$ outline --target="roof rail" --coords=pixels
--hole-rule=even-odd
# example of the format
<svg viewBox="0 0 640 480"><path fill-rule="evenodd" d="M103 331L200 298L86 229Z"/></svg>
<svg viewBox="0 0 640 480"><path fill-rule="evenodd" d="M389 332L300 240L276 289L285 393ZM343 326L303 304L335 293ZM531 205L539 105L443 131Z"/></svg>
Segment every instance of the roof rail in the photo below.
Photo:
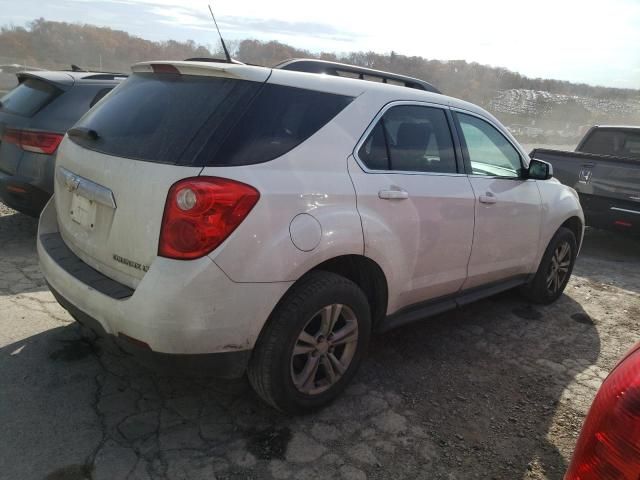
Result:
<svg viewBox="0 0 640 480"><path fill-rule="evenodd" d="M366 80L403 86L435 93L442 93L428 82L422 80L407 76L336 62L312 59L291 59L278 64L274 68L293 71L324 74L336 76Z"/></svg>

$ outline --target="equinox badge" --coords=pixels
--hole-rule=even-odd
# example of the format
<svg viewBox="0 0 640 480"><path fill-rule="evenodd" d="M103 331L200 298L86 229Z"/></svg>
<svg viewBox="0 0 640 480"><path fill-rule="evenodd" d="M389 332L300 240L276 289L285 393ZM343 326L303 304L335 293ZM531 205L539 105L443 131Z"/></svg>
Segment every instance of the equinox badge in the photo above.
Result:
<svg viewBox="0 0 640 480"><path fill-rule="evenodd" d="M133 261L115 254L113 254L113 259L118 262L120 263L136 269L140 270L144 272L148 272L149 266L141 264L141 263Z"/></svg>

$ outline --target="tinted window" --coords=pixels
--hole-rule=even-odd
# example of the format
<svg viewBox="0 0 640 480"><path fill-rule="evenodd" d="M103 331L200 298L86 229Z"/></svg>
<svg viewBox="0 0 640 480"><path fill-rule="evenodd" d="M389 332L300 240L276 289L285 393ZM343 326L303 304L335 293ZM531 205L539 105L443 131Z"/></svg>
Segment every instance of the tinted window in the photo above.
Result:
<svg viewBox="0 0 640 480"><path fill-rule="evenodd" d="M203 164L214 165L246 165L268 161L278 157L289 151L307 139L321 128L352 101L350 97L278 85L266 84L248 109L241 117L227 137L220 143L222 136L217 134L212 137L201 155Z"/></svg>
<svg viewBox="0 0 640 480"><path fill-rule="evenodd" d="M90 109L112 90L112 88L105 88L100 90L99 90L95 96L90 103Z"/></svg>
<svg viewBox="0 0 640 480"><path fill-rule="evenodd" d="M640 132L621 131L601 129L593 131L580 150L587 153L621 156L640 159Z"/></svg>
<svg viewBox="0 0 640 480"><path fill-rule="evenodd" d="M162 163L186 163L183 154L190 142L206 122L212 126L221 123L228 112L249 99L260 88L257 83L229 79L165 74L134 74L114 90L108 100L91 109L76 125L95 130L99 137L97 141L78 137L71 138L87 148L116 156Z"/></svg>
<svg viewBox="0 0 640 480"><path fill-rule="evenodd" d="M61 91L54 86L42 80L29 78L20 83L20 84L0 99L0 103L2 106L2 110L6 112L29 117L35 114L43 107L57 96Z"/></svg>
<svg viewBox="0 0 640 480"><path fill-rule="evenodd" d="M359 150L358 155L368 168L375 170L415 171L422 172L453 173L457 172L454 150L451 135L445 113L442 109L410 105L391 107L378 122Z"/></svg>
<svg viewBox="0 0 640 480"><path fill-rule="evenodd" d="M519 153L511 143L494 127L485 121L473 116L462 114L457 114L461 128L466 151L471 164L472 173L476 175L519 177L522 166Z"/></svg>
<svg viewBox="0 0 640 480"><path fill-rule="evenodd" d="M96 141L73 136L75 141L90 149L117 156L154 162L190 165L242 165L268 161L285 153L313 134L350 102L351 98L294 88L226 78L163 74L135 74L115 89L106 101L99 104L79 121L77 126L95 130L99 137Z"/></svg>

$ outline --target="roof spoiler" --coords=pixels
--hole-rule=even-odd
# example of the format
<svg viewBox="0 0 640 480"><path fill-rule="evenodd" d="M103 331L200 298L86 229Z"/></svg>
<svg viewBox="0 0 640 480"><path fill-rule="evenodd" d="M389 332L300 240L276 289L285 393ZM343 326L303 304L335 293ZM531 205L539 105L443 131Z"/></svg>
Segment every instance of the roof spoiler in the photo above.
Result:
<svg viewBox="0 0 640 480"><path fill-rule="evenodd" d="M420 90L436 93L441 93L437 88L425 81L411 77L383 71L336 62L312 59L290 59L279 64L274 67L275 69L322 74L373 81L383 83L394 84Z"/></svg>
<svg viewBox="0 0 640 480"><path fill-rule="evenodd" d="M243 64L229 63L222 61L200 61L191 60L187 61L150 61L134 64L131 68L132 72L137 73L174 73L183 75L209 76L213 77L232 78L245 80L262 82L266 81L270 74L270 70L263 67L256 67Z"/></svg>
<svg viewBox="0 0 640 480"><path fill-rule="evenodd" d="M183 61L186 61L205 62L224 63L240 65L244 65L244 63L236 60L232 59L229 61L225 59L214 58L210 57L194 57L192 58L188 58Z"/></svg>

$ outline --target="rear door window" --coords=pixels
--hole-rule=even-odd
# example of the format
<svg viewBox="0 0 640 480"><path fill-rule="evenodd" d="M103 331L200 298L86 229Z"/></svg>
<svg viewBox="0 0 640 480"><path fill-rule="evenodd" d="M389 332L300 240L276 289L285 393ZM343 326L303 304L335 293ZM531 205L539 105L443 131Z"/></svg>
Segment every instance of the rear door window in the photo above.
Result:
<svg viewBox="0 0 640 480"><path fill-rule="evenodd" d="M414 172L457 173L456 161L451 133L444 109L415 105L401 105L390 108L378 122L358 151L358 157L370 169Z"/></svg>
<svg viewBox="0 0 640 480"><path fill-rule="evenodd" d="M27 117L31 117L61 93L60 89L45 81L33 78L27 78L12 90L0 99L0 109L5 112Z"/></svg>
<svg viewBox="0 0 640 480"><path fill-rule="evenodd" d="M352 99L347 97L288 87L227 78L166 74L144 74L133 75L114 90L106 101L98 104L80 120L76 126L95 131L98 136L97 140L74 135L72 140L87 148L116 156L153 162L186 165L211 166L243 165L268 161L285 153L306 139L325 124Z"/></svg>
<svg viewBox="0 0 640 480"><path fill-rule="evenodd" d="M596 129L588 138L579 151L587 153L627 157L640 159L640 132L636 132L607 129Z"/></svg>

